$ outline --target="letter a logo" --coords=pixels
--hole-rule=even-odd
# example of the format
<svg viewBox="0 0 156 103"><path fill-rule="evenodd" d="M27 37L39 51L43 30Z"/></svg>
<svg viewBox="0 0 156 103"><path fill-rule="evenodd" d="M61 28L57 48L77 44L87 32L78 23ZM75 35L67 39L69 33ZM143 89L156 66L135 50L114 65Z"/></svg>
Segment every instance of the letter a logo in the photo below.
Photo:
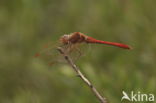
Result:
<svg viewBox="0 0 156 103"><path fill-rule="evenodd" d="M131 101L131 100L127 94L127 93L123 91L122 94L123 92L123 98L122 96L121 101L124 99L126 99L130 101Z"/></svg>

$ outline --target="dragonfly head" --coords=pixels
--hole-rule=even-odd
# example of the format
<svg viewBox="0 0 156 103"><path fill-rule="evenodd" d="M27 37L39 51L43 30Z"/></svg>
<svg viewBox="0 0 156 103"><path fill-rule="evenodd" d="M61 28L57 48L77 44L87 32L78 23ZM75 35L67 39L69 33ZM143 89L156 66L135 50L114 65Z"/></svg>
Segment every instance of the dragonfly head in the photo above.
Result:
<svg viewBox="0 0 156 103"><path fill-rule="evenodd" d="M63 35L60 39L61 43L66 44L70 43L69 42L70 35L64 34L66 35Z"/></svg>

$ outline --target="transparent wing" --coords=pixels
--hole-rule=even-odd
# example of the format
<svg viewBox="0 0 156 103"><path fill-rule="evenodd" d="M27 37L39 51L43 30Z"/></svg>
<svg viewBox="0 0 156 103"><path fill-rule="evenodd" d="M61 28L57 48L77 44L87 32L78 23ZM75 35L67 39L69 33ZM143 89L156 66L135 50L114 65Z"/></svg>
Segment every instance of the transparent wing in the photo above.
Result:
<svg viewBox="0 0 156 103"><path fill-rule="evenodd" d="M75 61L79 60L80 58L81 57L87 55L88 51L89 53L90 48L89 44L83 43L79 43L81 44L75 44L68 47L69 49L67 52L68 55Z"/></svg>
<svg viewBox="0 0 156 103"><path fill-rule="evenodd" d="M56 42L50 42L44 45L40 51L35 54L35 57L42 59L42 60L50 65L52 65L62 61L64 61L62 57L59 52L58 53L57 47L61 46L61 42L60 44L57 40Z"/></svg>
<svg viewBox="0 0 156 103"><path fill-rule="evenodd" d="M65 53L70 56L73 60L74 62L78 60L81 57L87 55L88 51L89 53L90 48L89 44L85 43L76 44L60 45L62 44L58 42L54 43L56 42L50 42L43 46L42 50L40 52L36 53L35 57L41 58L42 59L50 65L56 64L59 63L66 63L65 59L64 58L59 52L57 49L57 47L62 47Z"/></svg>

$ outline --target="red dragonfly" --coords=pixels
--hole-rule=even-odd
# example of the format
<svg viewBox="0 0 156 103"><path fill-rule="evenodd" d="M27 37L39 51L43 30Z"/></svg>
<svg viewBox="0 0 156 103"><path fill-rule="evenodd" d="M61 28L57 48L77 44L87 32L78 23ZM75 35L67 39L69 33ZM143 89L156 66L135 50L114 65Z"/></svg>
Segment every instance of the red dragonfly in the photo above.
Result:
<svg viewBox="0 0 156 103"><path fill-rule="evenodd" d="M131 47L127 45L119 43L113 42L104 41L95 39L84 34L79 32L75 32L73 33L66 35L68 34L66 34L61 37L60 37L58 45L56 45L53 47L48 48L44 50L39 53L36 53L35 57L43 57L47 59L48 57L50 61L51 59L50 63L51 62L50 64L53 64L54 62L54 58L56 63L57 58L56 60L56 56L60 55L59 54L57 50L57 47L61 47L63 48L65 53L70 54L74 51L78 51L81 55L79 48L79 45L82 44L103 44L119 47L125 49L131 49Z"/></svg>

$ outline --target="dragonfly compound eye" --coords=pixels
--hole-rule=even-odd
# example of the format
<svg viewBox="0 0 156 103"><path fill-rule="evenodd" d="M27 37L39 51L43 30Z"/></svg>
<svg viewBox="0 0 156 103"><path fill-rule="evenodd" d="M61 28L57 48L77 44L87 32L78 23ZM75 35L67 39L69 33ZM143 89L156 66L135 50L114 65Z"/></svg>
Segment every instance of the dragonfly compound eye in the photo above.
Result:
<svg viewBox="0 0 156 103"><path fill-rule="evenodd" d="M63 35L60 39L60 41L64 44L68 44L69 40L69 36L71 35Z"/></svg>

